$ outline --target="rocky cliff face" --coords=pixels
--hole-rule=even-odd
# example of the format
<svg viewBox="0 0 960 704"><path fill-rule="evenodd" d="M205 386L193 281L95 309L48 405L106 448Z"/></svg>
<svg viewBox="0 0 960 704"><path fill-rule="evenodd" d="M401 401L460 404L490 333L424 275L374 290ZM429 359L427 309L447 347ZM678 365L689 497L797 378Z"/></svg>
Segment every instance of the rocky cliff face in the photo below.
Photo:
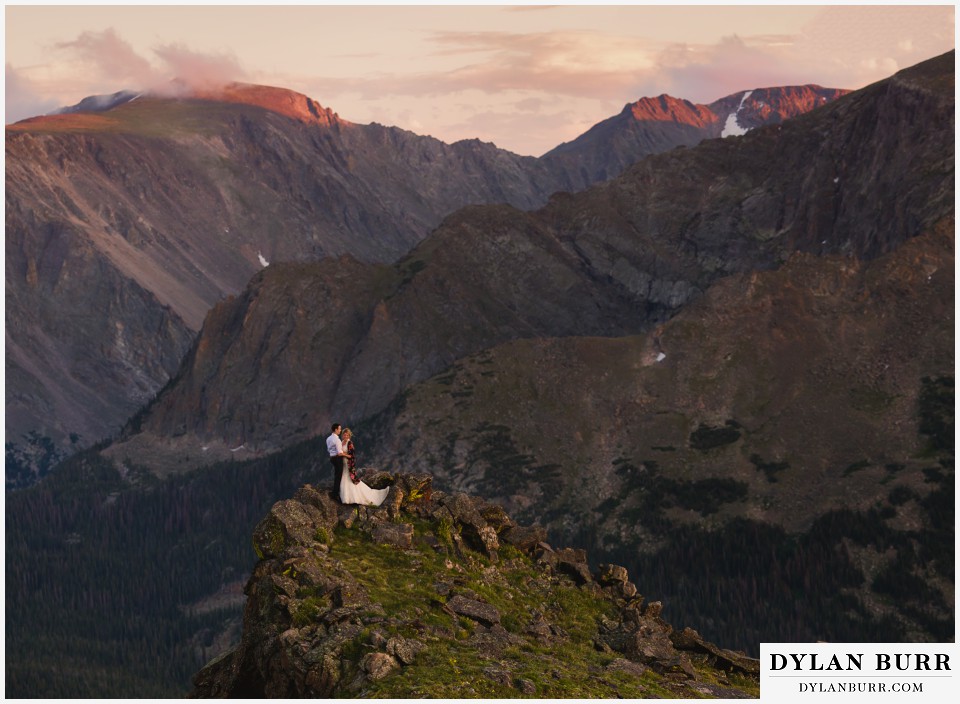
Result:
<svg viewBox="0 0 960 704"><path fill-rule="evenodd" d="M430 475L371 473L369 482L392 487L382 507L342 506L308 484L275 506L254 530L254 546L260 559L247 583L242 642L213 661L195 676L192 697L521 697L756 697L759 691L759 661L711 644L689 628L677 632L660 617L661 603L646 603L624 568L606 563L594 572L584 551L550 547L542 528L519 526L496 505L464 494L449 495L433 489Z"/></svg>
<svg viewBox="0 0 960 704"><path fill-rule="evenodd" d="M708 107L718 119L712 123L713 137L722 135L731 117L735 117L735 124L730 124L728 129L738 128L742 131L772 124L777 124L787 119L804 114L829 103L851 91L843 89L827 88L816 85L762 88L734 94L711 103Z"/></svg>
<svg viewBox="0 0 960 704"><path fill-rule="evenodd" d="M209 320L177 381L144 416L141 436L127 451L141 453L151 436L186 435L177 452L216 442L265 449L320 431L331 419L361 419L385 409L408 386L443 370L458 359L514 338L635 334L663 322L726 275L777 268L797 251L813 255L840 254L857 259L871 259L930 229L953 212L953 95L939 83L953 66L942 58L853 94L811 114L731 140L718 140L646 159L615 180L574 195L558 195L542 210L527 214L505 207L476 207L457 212L402 261L389 268L355 267L349 279L357 306L351 335L330 334L342 306L302 305L296 296L276 292L281 279L285 291L336 290L339 268L331 263L265 273L243 297L224 304ZM315 344L313 356L287 343L294 321ZM292 368L305 379L305 387L284 388L276 383Z"/></svg>
<svg viewBox="0 0 960 704"><path fill-rule="evenodd" d="M299 94L265 87L235 86L221 94L177 100L142 97L96 112L73 112L9 125L6 137L6 278L9 356L7 436L16 443L26 432L40 435L63 447L81 447L112 433L162 387L176 369L208 310L224 297L241 291L252 275L269 262L313 260L346 253L365 261L391 261L417 243L446 213L471 202L510 202L522 208L541 204L559 184L539 163L477 142L449 145L394 128L353 125Z"/></svg>
<svg viewBox="0 0 960 704"><path fill-rule="evenodd" d="M357 444L373 464L388 462L432 471L443 486L493 499L520 520L542 522L557 539L598 550L612 550L633 568L639 555L664 550L685 527L709 525L713 531L748 520L801 536L832 512L884 512L883 526L890 536L937 524L931 497L950 485L931 480L942 463L952 477L951 439L941 445L930 437L929 398L939 378L949 387L943 400L951 404L954 351L953 220L947 220L934 230L869 263L836 256L795 255L780 270L736 275L717 282L702 298L647 334L629 337L516 340L463 359L442 374L407 389L401 401L362 428L354 427ZM937 620L946 617L952 581L922 560L909 569L896 561L913 550L906 546L857 566L865 604L881 600L870 584L885 569L913 575L936 589L909 607L906 596L882 611L922 639L936 638L930 624L910 610L939 603Z"/></svg>

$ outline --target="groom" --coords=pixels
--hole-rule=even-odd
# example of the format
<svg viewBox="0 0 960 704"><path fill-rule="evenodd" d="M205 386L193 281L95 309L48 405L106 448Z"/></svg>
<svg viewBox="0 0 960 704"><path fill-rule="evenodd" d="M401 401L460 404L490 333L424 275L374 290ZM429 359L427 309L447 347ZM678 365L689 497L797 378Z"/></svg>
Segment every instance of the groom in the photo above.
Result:
<svg viewBox="0 0 960 704"><path fill-rule="evenodd" d="M334 482L331 494L332 498L339 501L339 489L346 456L340 439L341 427L340 423L334 423L331 428L331 434L326 440L326 445L330 460L334 470Z"/></svg>

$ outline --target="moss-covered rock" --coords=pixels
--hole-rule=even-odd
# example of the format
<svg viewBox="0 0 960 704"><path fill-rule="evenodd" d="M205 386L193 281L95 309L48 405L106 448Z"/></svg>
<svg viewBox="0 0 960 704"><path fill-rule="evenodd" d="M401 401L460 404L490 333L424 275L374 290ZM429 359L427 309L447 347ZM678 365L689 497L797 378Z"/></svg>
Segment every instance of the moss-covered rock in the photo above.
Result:
<svg viewBox="0 0 960 704"><path fill-rule="evenodd" d="M259 560L247 585L243 636L239 647L204 667L194 678L194 697L360 697L501 698L529 696L595 698L652 696L673 697L758 696L758 676L749 667L750 659L705 642L689 628L678 637L662 619L657 601L643 608L625 568L604 564L594 580L586 551L548 546L542 529L519 527L500 508L462 493L451 496L432 491L428 475L390 476L392 508L337 506L328 496L305 486L292 499L278 502L253 532ZM736 668L742 684L731 690L722 678Z"/></svg>

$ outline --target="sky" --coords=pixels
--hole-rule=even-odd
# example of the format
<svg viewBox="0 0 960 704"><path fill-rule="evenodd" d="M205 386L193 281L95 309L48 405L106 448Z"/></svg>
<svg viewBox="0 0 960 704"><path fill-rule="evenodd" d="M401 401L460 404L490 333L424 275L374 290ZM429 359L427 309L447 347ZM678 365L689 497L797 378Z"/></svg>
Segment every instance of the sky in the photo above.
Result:
<svg viewBox="0 0 960 704"><path fill-rule="evenodd" d="M475 137L516 153L538 156L575 137L640 98L664 93L704 104L745 89L813 83L828 87L857 89L955 47L955 9L952 3L933 5L547 5L290 5L278 7L246 5L5 5L5 124L78 102L86 96L124 90L162 90L175 78L202 85L236 81L285 87L306 94L350 122L393 125L449 142Z"/></svg>

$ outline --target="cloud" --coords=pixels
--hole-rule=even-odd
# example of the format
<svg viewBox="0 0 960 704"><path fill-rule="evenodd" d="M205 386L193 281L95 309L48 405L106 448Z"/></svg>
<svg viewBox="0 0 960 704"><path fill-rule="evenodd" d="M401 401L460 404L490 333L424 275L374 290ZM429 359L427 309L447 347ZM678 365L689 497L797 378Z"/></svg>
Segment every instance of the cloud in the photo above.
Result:
<svg viewBox="0 0 960 704"><path fill-rule="evenodd" d="M639 94L648 95L658 91L697 102L707 103L746 89L811 82L805 68L787 58L792 43L784 36L745 39L734 35L722 38L717 44L700 46L672 45L660 53L656 70L646 74L637 86Z"/></svg>
<svg viewBox="0 0 960 704"><path fill-rule="evenodd" d="M112 82L126 82L130 88L139 89L148 87L155 78L156 71L147 60L137 54L129 43L120 38L111 27L101 32L82 32L75 41L57 43L56 47L71 53L78 59L86 63L102 78Z"/></svg>
<svg viewBox="0 0 960 704"><path fill-rule="evenodd" d="M229 54L201 53L180 44L161 45L150 49L150 59L139 53L112 28L101 31L84 31L71 41L60 42L52 46L48 62L27 67L6 66L5 117L7 123L50 112L60 107L76 103L90 95L110 93L124 89L172 94L189 89L209 89L235 81L245 80L247 75L235 57Z"/></svg>
<svg viewBox="0 0 960 704"><path fill-rule="evenodd" d="M519 34L506 32L446 32L435 35L434 42L442 47L439 53L443 55L471 55L479 52L483 58L449 73L446 82L488 92L507 90L542 90L558 95L599 98L621 93L630 84L632 75L639 71L649 70L654 64L655 51L653 46L634 37L621 37L593 31L557 31Z"/></svg>
<svg viewBox="0 0 960 704"><path fill-rule="evenodd" d="M50 112L59 107L57 101L45 96L23 72L19 71L8 63L5 66L5 125L21 120Z"/></svg>
<svg viewBox="0 0 960 704"><path fill-rule="evenodd" d="M181 81L192 88L212 88L246 78L246 74L235 57L225 54L205 54L193 51L181 44L157 47L153 51L164 64L164 72L169 78Z"/></svg>
<svg viewBox="0 0 960 704"><path fill-rule="evenodd" d="M99 32L82 32L75 41L57 43L57 48L71 53L78 59L86 63L100 81L109 85L138 90L169 91L186 86L193 88L211 88L244 78L246 74L235 57L227 54L206 54L194 51L181 44L172 44L155 47L151 50L159 62L154 63L140 55L112 28Z"/></svg>
<svg viewBox="0 0 960 704"><path fill-rule="evenodd" d="M605 99L624 95L634 82L633 75L653 66L654 53L634 38L616 37L589 31L567 31L532 33L490 32L438 32L431 35L432 55L439 57L463 57L463 64L445 70L382 74L349 78L317 77L309 80L308 85L322 96L356 94L367 100L376 100L386 96L443 96L471 90L489 94L501 94L508 91L538 91L556 96L571 96Z"/></svg>

